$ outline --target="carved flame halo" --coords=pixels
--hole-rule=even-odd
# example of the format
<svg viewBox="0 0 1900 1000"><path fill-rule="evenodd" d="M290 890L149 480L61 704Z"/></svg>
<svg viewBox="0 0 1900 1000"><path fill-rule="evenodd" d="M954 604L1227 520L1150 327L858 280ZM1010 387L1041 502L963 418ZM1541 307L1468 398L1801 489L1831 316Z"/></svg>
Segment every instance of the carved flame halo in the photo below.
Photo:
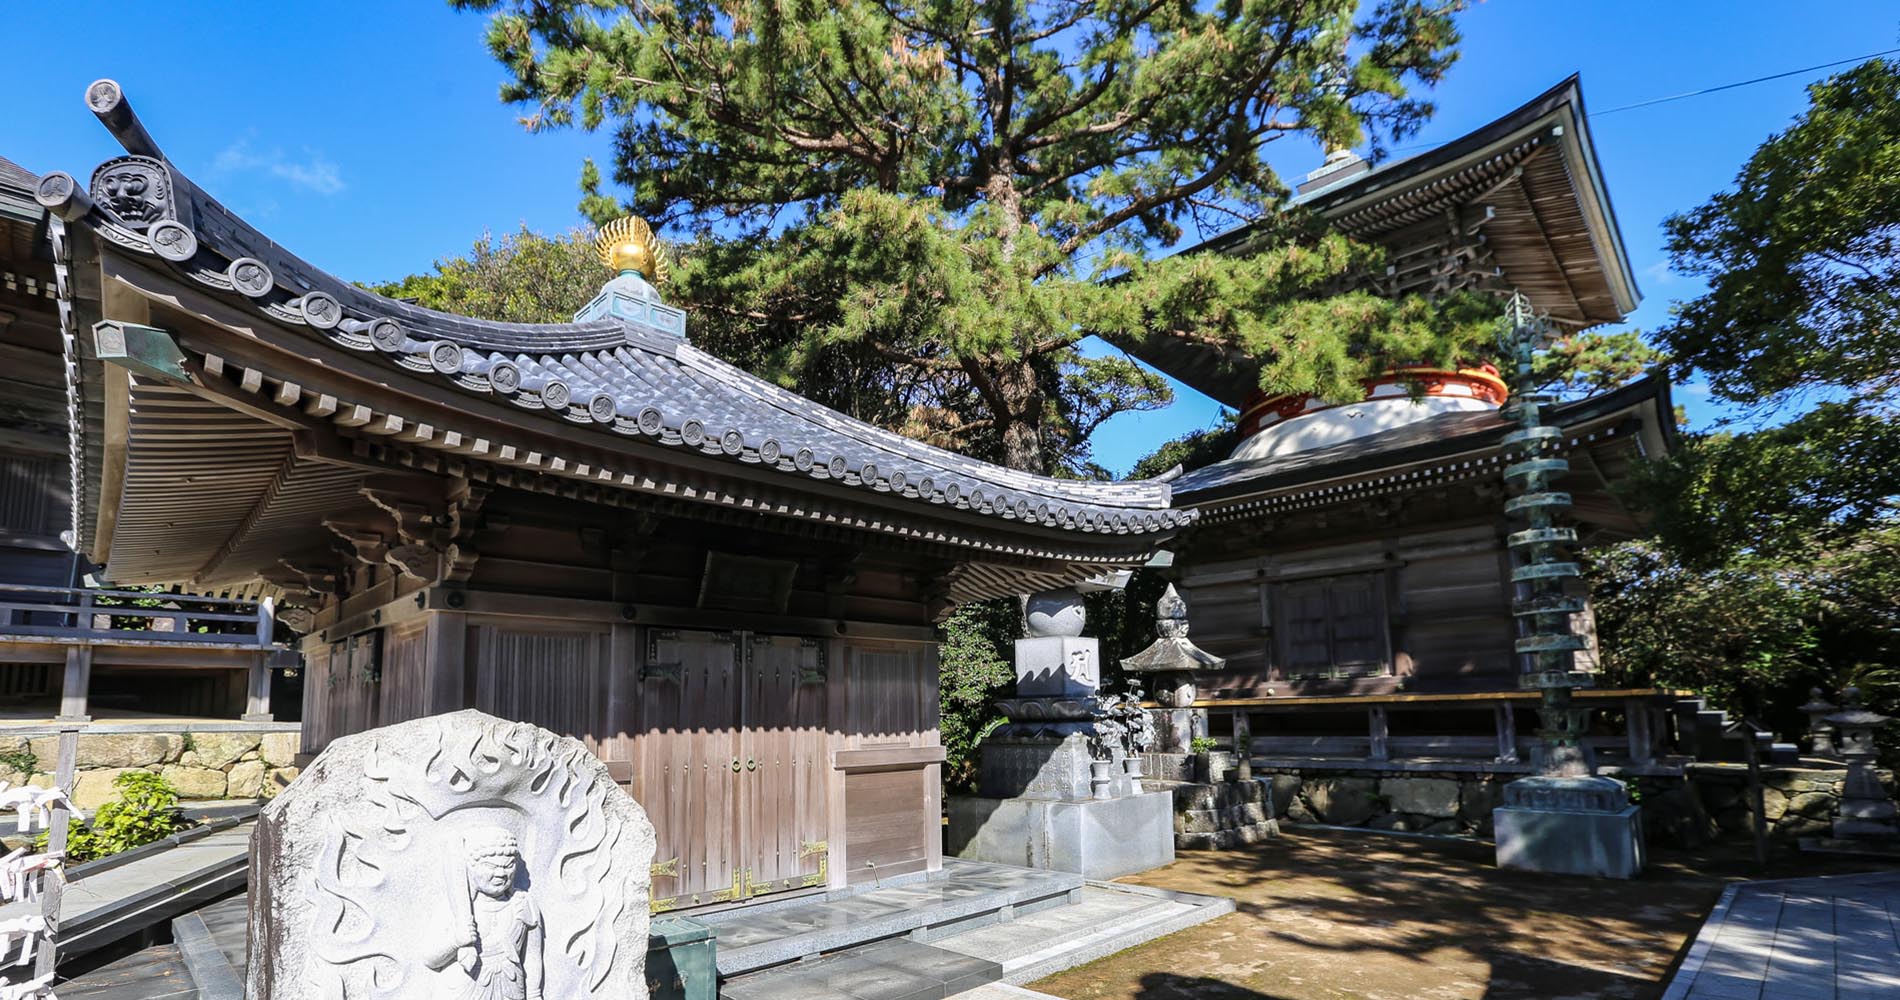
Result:
<svg viewBox="0 0 1900 1000"><path fill-rule="evenodd" d="M453 883L438 880L444 851L460 851L463 815L486 828L497 810L544 810L559 817L560 839L520 842L521 864L536 876L535 891L564 905L544 908L550 952L549 983L569 982L594 991L605 981L622 943L616 937L620 916L639 903L609 865L625 831L609 813L606 798L619 793L586 746L530 725L491 720L480 726L454 729L436 720L420 720L435 725L434 746L422 760L394 758L373 741L363 764L364 790L358 808L332 817L311 888L313 957L337 969L367 961L369 997L388 1000L415 995L410 973L421 968L428 936L382 924L378 897L386 893L441 899Z"/></svg>
<svg viewBox="0 0 1900 1000"><path fill-rule="evenodd" d="M602 262L617 273L630 270L638 272L655 286L668 282L670 269L657 237L645 221L637 217L622 217L601 228L594 244Z"/></svg>

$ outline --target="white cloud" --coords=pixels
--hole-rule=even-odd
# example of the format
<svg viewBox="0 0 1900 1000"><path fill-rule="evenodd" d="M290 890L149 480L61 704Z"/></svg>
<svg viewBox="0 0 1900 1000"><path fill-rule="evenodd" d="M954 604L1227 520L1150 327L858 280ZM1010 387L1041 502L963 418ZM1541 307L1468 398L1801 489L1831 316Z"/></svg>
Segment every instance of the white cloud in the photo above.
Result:
<svg viewBox="0 0 1900 1000"><path fill-rule="evenodd" d="M270 165L271 174L289 181L292 185L326 195L338 193L345 187L335 164L313 154L307 162L301 163L279 161Z"/></svg>
<svg viewBox="0 0 1900 1000"><path fill-rule="evenodd" d="M1672 284L1680 280L1680 276L1671 270L1669 261L1665 259L1655 262L1644 269L1644 273L1650 281L1659 286L1664 286Z"/></svg>
<svg viewBox="0 0 1900 1000"><path fill-rule="evenodd" d="M314 150L305 149L301 160L288 158L280 147L261 152L252 146L250 136L240 138L219 152L214 159L213 170L219 173L263 172L298 188L322 195L333 195L344 189L345 185L337 165Z"/></svg>

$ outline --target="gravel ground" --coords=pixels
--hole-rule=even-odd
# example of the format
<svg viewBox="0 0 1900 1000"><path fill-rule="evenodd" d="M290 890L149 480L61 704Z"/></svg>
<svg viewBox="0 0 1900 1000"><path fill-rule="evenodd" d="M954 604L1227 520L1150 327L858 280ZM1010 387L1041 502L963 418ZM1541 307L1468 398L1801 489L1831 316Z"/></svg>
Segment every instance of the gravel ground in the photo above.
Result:
<svg viewBox="0 0 1900 1000"><path fill-rule="evenodd" d="M1239 909L1231 915L1031 984L1032 988L1069 1000L1329 1000L1342 997L1366 1000L1593 1000L1659 997L1679 957L1728 881L1759 877L1779 878L1879 869L1881 862L1779 855L1766 872L1758 872L1744 849L1654 856L1644 877L1626 882L1499 871L1488 844L1408 840L1364 834L1294 829L1275 841L1233 852L1183 852L1173 865L1126 879L1140 884L1235 897Z"/></svg>

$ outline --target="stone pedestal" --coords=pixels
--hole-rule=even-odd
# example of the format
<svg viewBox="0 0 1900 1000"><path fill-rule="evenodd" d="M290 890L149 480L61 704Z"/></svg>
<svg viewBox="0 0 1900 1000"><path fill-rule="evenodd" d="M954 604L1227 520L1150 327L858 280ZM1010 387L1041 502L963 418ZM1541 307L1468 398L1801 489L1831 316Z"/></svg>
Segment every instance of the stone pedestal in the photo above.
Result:
<svg viewBox="0 0 1900 1000"><path fill-rule="evenodd" d="M1532 776L1504 785L1504 804L1493 811L1497 862L1501 868L1599 877L1632 878L1641 873L1646 857L1639 807L1629 803L1624 783L1607 777L1566 777Z"/></svg>

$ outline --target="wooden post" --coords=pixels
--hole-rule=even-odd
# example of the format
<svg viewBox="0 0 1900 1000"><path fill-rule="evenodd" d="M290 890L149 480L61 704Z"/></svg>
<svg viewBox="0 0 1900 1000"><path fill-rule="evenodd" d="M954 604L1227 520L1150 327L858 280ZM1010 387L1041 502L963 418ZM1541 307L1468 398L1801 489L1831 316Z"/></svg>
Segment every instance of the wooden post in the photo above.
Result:
<svg viewBox="0 0 1900 1000"><path fill-rule="evenodd" d="M1239 780L1243 782L1252 780L1251 760L1252 754L1252 739L1250 714L1244 707L1234 711L1232 727L1234 751L1236 756L1236 773Z"/></svg>
<svg viewBox="0 0 1900 1000"><path fill-rule="evenodd" d="M1768 839L1763 788L1756 731L1752 724L1745 719L1740 726L1743 738L1748 777L1748 791L1752 816L1752 826L1755 859L1758 866L1765 868L1768 862Z"/></svg>
<svg viewBox="0 0 1900 1000"><path fill-rule="evenodd" d="M76 645L68 648L62 688L62 696L59 717L62 721L87 721L89 711L88 696L93 650L90 645Z"/></svg>
<svg viewBox="0 0 1900 1000"><path fill-rule="evenodd" d="M1389 725L1386 707L1374 705L1368 708L1370 758L1379 761L1387 760L1389 756L1388 748Z"/></svg>
<svg viewBox="0 0 1900 1000"><path fill-rule="evenodd" d="M50 976L56 968L58 955L59 923L65 883L63 872L41 872L41 912L46 924L46 931L36 956L34 978ZM56 786L71 794L76 773L77 742L82 721L62 726L59 734L55 778ZM50 812L47 853L62 856L67 847L69 814L63 805L56 805ZM89 669L90 648L85 658Z"/></svg>
<svg viewBox="0 0 1900 1000"><path fill-rule="evenodd" d="M271 695L270 646L274 643L274 598L264 597L259 601L255 637L258 650L254 655L249 672L243 721L273 721L274 717L271 710Z"/></svg>
<svg viewBox="0 0 1900 1000"><path fill-rule="evenodd" d="M1501 763L1518 763L1514 707L1510 702L1506 701L1495 708L1497 747L1497 761Z"/></svg>

